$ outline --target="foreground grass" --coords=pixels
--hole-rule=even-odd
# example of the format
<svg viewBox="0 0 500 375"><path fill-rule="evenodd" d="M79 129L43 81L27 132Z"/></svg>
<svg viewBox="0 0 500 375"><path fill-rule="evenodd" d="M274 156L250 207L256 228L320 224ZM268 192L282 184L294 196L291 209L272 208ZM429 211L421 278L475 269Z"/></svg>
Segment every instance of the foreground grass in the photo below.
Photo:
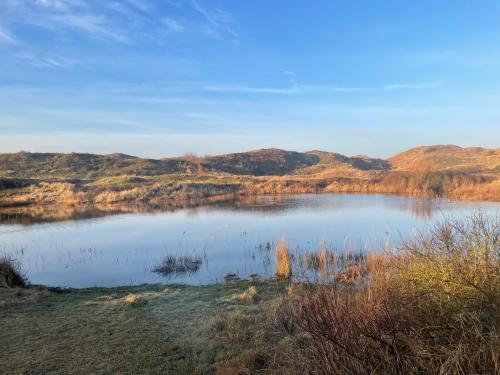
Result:
<svg viewBox="0 0 500 375"><path fill-rule="evenodd" d="M71 290L56 292L41 287L0 289L0 374L98 374L117 373L128 374L149 373L178 374L233 373L237 369L248 373L256 371L270 371L271 361L269 354L272 347L278 345L280 337L265 329L266 314L275 299L283 291L283 286L275 283L258 284L242 281L234 284L214 285L200 287L151 285L106 289L98 288Z"/></svg>

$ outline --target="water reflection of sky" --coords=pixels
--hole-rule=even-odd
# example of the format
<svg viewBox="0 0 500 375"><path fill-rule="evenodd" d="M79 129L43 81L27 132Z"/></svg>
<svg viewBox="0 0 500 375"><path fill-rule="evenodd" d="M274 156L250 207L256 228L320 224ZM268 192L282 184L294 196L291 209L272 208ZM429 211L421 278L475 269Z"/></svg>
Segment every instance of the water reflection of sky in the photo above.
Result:
<svg viewBox="0 0 500 375"><path fill-rule="evenodd" d="M183 282L198 284L222 281L225 274L234 272L244 278L255 272L265 277L273 274L273 249L264 252L260 245L276 241L284 235L291 249L318 249L324 241L330 249L357 251L383 247L387 243L393 245L429 223L448 216L461 217L481 209L494 215L500 211L500 204L483 202L454 202L443 200L381 195L320 194L279 197L266 197L179 210L146 212L95 217L87 213L72 220L32 225L25 217L22 224L0 224L0 253L8 253L21 261L33 283L78 287L95 286L110 286L151 282ZM164 278L150 270L167 255L194 255L203 257L203 263L199 271L188 277L176 277Z"/></svg>

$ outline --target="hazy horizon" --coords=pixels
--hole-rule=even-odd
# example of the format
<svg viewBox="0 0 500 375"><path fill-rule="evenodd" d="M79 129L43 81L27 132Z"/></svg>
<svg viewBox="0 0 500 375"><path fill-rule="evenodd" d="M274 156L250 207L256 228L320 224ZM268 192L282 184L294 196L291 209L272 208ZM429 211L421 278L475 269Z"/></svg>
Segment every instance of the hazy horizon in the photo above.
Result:
<svg viewBox="0 0 500 375"><path fill-rule="evenodd" d="M125 0L109 2L90 0L2 0L0 8L0 152L32 151L37 152L83 152L104 154L118 152L145 157L169 157L191 152L202 154L218 154L273 147L297 151L319 149L348 155L361 154L384 158L419 145L449 144L495 148L500 138L500 68L500 54L493 49L500 41L500 3L487 0L480 5L463 0L437 3L429 0L416 3L385 1L360 5L349 1L288 4L283 3L182 0Z"/></svg>

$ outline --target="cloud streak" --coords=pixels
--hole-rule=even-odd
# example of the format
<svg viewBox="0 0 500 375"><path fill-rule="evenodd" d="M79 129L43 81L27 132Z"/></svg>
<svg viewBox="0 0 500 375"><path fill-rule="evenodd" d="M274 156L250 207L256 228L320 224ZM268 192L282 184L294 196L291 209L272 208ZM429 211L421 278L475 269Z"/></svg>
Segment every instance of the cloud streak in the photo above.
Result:
<svg viewBox="0 0 500 375"><path fill-rule="evenodd" d="M165 17L162 21L168 31L175 33L178 33L186 31L186 27L184 26L174 19L170 17Z"/></svg>
<svg viewBox="0 0 500 375"><path fill-rule="evenodd" d="M170 33L171 37L176 34L185 37L201 36L213 39L237 39L238 35L234 28L235 20L229 13L222 9L203 6L195 0L179 3L165 1L162 8L156 3L146 0L131 0L113 1L91 0L0 0L0 44L15 43L15 39L1 23L18 27L27 26L33 26L46 29L67 39L71 38L71 32L77 32L82 36L127 44L142 42L155 43L161 34L162 28ZM185 16L179 17L179 12L185 12Z"/></svg>
<svg viewBox="0 0 500 375"><path fill-rule="evenodd" d="M214 38L221 39L225 36L229 36L237 39L238 35L233 28L234 20L232 16L224 10L217 8L213 10L210 10L201 6L196 0L193 0L192 5L194 10L202 16L206 23L201 29L203 33Z"/></svg>
<svg viewBox="0 0 500 375"><path fill-rule="evenodd" d="M3 0L0 3L0 21L20 27L25 26L44 28L58 34L66 34L66 38L69 31L76 31L92 38L109 39L121 42L128 42L129 38L125 30L119 25L117 17L110 17L109 13L113 11L113 6L118 3L110 2L95 3L91 1L75 0L36 0L32 1L24 0ZM0 39L8 39L8 35L4 30L4 34L0 34Z"/></svg>
<svg viewBox="0 0 500 375"><path fill-rule="evenodd" d="M33 53L26 51L21 51L13 55L14 59L25 63L37 68L70 68L83 62L73 60L57 55L53 54Z"/></svg>
<svg viewBox="0 0 500 375"><path fill-rule="evenodd" d="M294 83L288 87L279 88L273 87L261 87L234 85L206 85L201 87L202 90L207 91L225 93L258 94L282 94L286 95L301 94L308 94L315 93L322 94L368 92L377 92L386 91L386 92L402 90L414 90L425 89L435 87L439 84L435 83L409 83L389 84L377 87L340 86L297 84Z"/></svg>
<svg viewBox="0 0 500 375"><path fill-rule="evenodd" d="M0 44L15 44L16 42L16 41L12 35L5 29L1 26L0 27Z"/></svg>
<svg viewBox="0 0 500 375"><path fill-rule="evenodd" d="M102 15L88 14L82 14L84 15L67 13L62 15L54 15L50 17L50 20L61 25L65 25L76 30L85 32L86 34L96 38L101 38L110 39L121 42L130 42L130 39L128 35L112 24L112 22L106 17Z"/></svg>

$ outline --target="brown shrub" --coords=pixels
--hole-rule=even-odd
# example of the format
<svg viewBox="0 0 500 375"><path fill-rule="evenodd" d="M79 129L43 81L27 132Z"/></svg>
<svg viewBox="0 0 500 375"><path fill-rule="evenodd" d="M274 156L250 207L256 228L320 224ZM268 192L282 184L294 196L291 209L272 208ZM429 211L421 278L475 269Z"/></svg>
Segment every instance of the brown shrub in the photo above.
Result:
<svg viewBox="0 0 500 375"><path fill-rule="evenodd" d="M23 275L21 267L19 263L13 259L3 256L5 257L0 257L0 286L15 287L26 286L27 282L26 277Z"/></svg>

